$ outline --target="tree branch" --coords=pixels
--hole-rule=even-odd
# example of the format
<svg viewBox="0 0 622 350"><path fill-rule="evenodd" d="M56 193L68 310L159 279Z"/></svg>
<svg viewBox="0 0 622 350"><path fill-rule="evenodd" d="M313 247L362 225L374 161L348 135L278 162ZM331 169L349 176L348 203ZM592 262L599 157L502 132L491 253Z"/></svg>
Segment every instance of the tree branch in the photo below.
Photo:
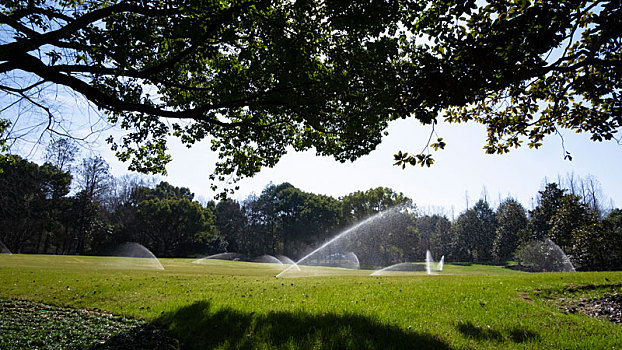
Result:
<svg viewBox="0 0 622 350"><path fill-rule="evenodd" d="M56 30L43 34L41 34L26 27L17 21L0 12L0 23L7 23L20 32L26 33L29 38L28 40L20 40L1 46L2 50L15 50L24 52L28 52L46 44L53 44L88 26L116 13L130 12L152 17L157 16L168 16L180 13L175 9L151 9L141 6L121 2L117 4L112 5L88 12L83 15L72 20L62 27Z"/></svg>
<svg viewBox="0 0 622 350"><path fill-rule="evenodd" d="M243 8L248 5L243 2L229 8L221 14L217 20L211 21L209 25L205 30L202 36L198 39L196 43L193 43L187 48L178 53L166 61L154 66L146 68L141 71L144 74L149 75L162 72L164 70L173 66L198 50L199 47L206 43L210 36L217 28L224 24L226 18L231 16L238 10Z"/></svg>
<svg viewBox="0 0 622 350"><path fill-rule="evenodd" d="M29 90L30 90L46 82L45 80L43 80L24 88L15 88L8 86L0 84L0 90L2 90L20 94L22 94Z"/></svg>
<svg viewBox="0 0 622 350"><path fill-rule="evenodd" d="M229 107L240 107L236 104L232 105L228 102L214 105L210 105L178 111L166 110L156 107L139 103L127 102L119 98L114 97L104 93L96 88L77 78L69 75L62 74L51 69L34 57L30 55L17 52L10 53L13 61L21 62L20 69L37 75L45 80L62 85L66 86L82 94L100 108L119 113L128 112L134 112L143 113L160 117L180 119L194 119L204 121L225 128L248 127L258 128L262 126L256 124L245 122L223 122L215 118L207 117L206 113L215 109Z"/></svg>
<svg viewBox="0 0 622 350"><path fill-rule="evenodd" d="M16 20L33 15L37 14L41 14L46 16L50 18L55 18L63 20L68 22L74 19L69 16L63 14L59 11L55 11L50 9L34 7L29 6L29 7L25 9L21 9L14 12L9 16Z"/></svg>

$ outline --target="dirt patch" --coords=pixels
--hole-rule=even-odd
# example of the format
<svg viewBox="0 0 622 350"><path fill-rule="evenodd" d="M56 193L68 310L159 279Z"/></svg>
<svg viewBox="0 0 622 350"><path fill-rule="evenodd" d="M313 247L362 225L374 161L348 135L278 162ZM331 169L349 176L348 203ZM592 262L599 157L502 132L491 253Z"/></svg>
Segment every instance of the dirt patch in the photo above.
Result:
<svg viewBox="0 0 622 350"><path fill-rule="evenodd" d="M603 296L603 298L587 301L580 299L576 305L572 306L566 311L573 313L581 313L593 317L610 321L622 325L622 294L614 293Z"/></svg>
<svg viewBox="0 0 622 350"><path fill-rule="evenodd" d="M527 293L521 293L519 296L520 299L527 302L532 303L533 301L529 296L529 294Z"/></svg>
<svg viewBox="0 0 622 350"><path fill-rule="evenodd" d="M531 298L542 300L568 314L580 314L612 322L622 326L622 283L610 283L604 284L567 285L560 290L551 290L547 289L543 290L535 289L533 294L523 293L519 295L520 299L528 302L532 302ZM607 278L605 282L610 282Z"/></svg>

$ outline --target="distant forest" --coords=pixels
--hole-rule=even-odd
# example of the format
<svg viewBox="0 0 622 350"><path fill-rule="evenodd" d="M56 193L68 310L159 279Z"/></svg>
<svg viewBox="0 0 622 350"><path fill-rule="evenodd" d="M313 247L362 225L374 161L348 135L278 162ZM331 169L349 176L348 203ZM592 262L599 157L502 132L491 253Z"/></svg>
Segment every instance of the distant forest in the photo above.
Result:
<svg viewBox="0 0 622 350"><path fill-rule="evenodd" d="M531 241L549 239L562 248L578 270L622 270L622 210L604 207L599 184L596 179L568 176L562 181L548 183L535 195L533 210L526 210L516 199L506 198L494 209L484 197L451 220L445 214L420 213L411 199L391 189L382 187L352 193L339 198L305 192L288 183L267 185L260 195L253 195L241 202L230 200L198 202L188 188L178 187L143 176L126 175L119 178L111 177L108 164L99 156L75 161L76 147L69 141L61 139L49 144L43 166L17 156L0 160L0 241L13 253L88 255L106 255L124 242L138 242L160 257L200 257L223 252L234 252L250 257L265 255L284 255L296 260L338 233L375 214L398 207L391 219L359 256L362 266L384 266L407 261L424 261L427 249L437 257L445 255L445 261L476 262L503 262L520 258L519 254Z"/></svg>

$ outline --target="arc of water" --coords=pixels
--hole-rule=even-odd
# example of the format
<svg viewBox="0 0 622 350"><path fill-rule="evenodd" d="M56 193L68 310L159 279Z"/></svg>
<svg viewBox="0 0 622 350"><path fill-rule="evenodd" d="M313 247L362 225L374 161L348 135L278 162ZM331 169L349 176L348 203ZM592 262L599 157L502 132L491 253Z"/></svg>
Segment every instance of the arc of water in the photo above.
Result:
<svg viewBox="0 0 622 350"><path fill-rule="evenodd" d="M395 271L412 271L414 266L412 262L402 262L404 263L400 263L389 266L379 270L377 270L370 274L372 276L380 276L384 274L384 272Z"/></svg>
<svg viewBox="0 0 622 350"><path fill-rule="evenodd" d="M219 253L204 257L193 261L193 263L199 264L209 259L229 260L233 260L237 258L241 258L244 256L240 254L233 252L222 252L224 253Z"/></svg>
<svg viewBox="0 0 622 350"><path fill-rule="evenodd" d="M555 243L551 240L547 238L544 242L551 247L557 254L561 255L562 263L562 267L561 265L562 272L576 272L576 270L574 266L568 257L562 249Z"/></svg>
<svg viewBox="0 0 622 350"><path fill-rule="evenodd" d="M430 251L428 250L426 250L426 271L428 275L432 274L432 270L431 266L433 262L433 259Z"/></svg>
<svg viewBox="0 0 622 350"><path fill-rule="evenodd" d="M123 257L145 259L149 259L149 261L154 263L154 267L160 270L164 270L164 268L157 257L148 249L142 245L138 243L134 242L125 242L119 247L114 255L119 257Z"/></svg>
<svg viewBox="0 0 622 350"><path fill-rule="evenodd" d="M301 271L299 267L300 266L297 266L293 260L286 256L282 255L278 255L277 258L281 261L283 265L294 265L297 270L297 271Z"/></svg>
<svg viewBox="0 0 622 350"><path fill-rule="evenodd" d="M4 245L2 241L0 241L0 254L5 254L12 255L11 251Z"/></svg>
<svg viewBox="0 0 622 350"><path fill-rule="evenodd" d="M350 252L346 254L347 260L351 261L351 267L349 268L358 269L360 268L360 264L359 260L357 256L354 252Z"/></svg>
<svg viewBox="0 0 622 350"><path fill-rule="evenodd" d="M440 260L438 264L437 269L439 271L443 271L444 261L444 255L443 255Z"/></svg>
<svg viewBox="0 0 622 350"><path fill-rule="evenodd" d="M283 264L280 260L273 256L268 254L267 254L257 257L253 260L254 262L265 263L273 263L283 265Z"/></svg>
<svg viewBox="0 0 622 350"><path fill-rule="evenodd" d="M385 212L381 212L366 219L362 221L326 242L322 245L311 252L278 274L275 278L279 278L282 275L290 270L295 266L299 269L298 265L302 262L306 260L313 255L344 236L354 231L360 227L372 221L378 217L384 215Z"/></svg>

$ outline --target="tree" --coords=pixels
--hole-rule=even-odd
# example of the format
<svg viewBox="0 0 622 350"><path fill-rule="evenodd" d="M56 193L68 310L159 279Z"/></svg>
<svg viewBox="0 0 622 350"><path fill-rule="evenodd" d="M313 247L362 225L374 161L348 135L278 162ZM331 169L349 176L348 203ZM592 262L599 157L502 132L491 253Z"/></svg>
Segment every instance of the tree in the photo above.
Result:
<svg viewBox="0 0 622 350"><path fill-rule="evenodd" d="M605 202L605 197L603 194L601 186L598 180L594 176L590 175L583 177L576 176L572 173L567 174L565 179L558 179L559 187L566 188L569 193L580 197L582 202L588 206L595 213L600 217L604 217L608 211Z"/></svg>
<svg viewBox="0 0 622 350"><path fill-rule="evenodd" d="M140 176L135 174L126 174L111 181L108 187L109 193L106 197L104 209L104 220L111 226L111 230L97 236L93 238L92 247L93 253L100 254L106 254L112 252L124 242L140 242L143 238L141 237L137 215L138 204L145 199L147 194L152 192L154 185L154 179L150 179L144 176Z"/></svg>
<svg viewBox="0 0 622 350"><path fill-rule="evenodd" d="M9 145L7 143L9 136L9 128L11 124L9 120L0 118L0 161L3 164L7 164L10 159L10 154L8 154L9 149ZM0 174L4 168L0 168Z"/></svg>
<svg viewBox="0 0 622 350"><path fill-rule="evenodd" d="M435 215L436 219L435 231L432 240L435 254L438 256L449 255L450 253L452 236L451 235L451 223L447 217L443 215L444 216Z"/></svg>
<svg viewBox="0 0 622 350"><path fill-rule="evenodd" d="M288 257L301 258L312 247L319 244L329 238L339 226L341 215L340 203L335 199L331 197L304 192L288 183L284 183L276 187L274 192L276 213L280 222L279 235L282 239L283 245L282 253Z"/></svg>
<svg viewBox="0 0 622 350"><path fill-rule="evenodd" d="M601 208L593 190L597 186L589 186L592 190L581 191L590 196L587 200L575 194L581 188L585 189L585 184L594 184L595 180L576 183L570 177L568 182L571 193L559 188L557 184L547 184L545 190L540 192L539 204L531 213L531 220L529 224L532 239L543 241L549 239L559 246L569 257L576 268L584 270L599 270L615 268L619 243L619 236L610 218L615 218L615 214L601 221ZM528 244L524 240L522 244Z"/></svg>
<svg viewBox="0 0 622 350"><path fill-rule="evenodd" d="M347 195L341 198L343 223L354 228L357 224L369 220L373 220L367 224L356 228L350 236L349 249L355 252L362 265L375 266L388 266L397 262L403 262L406 256L415 257L417 251L420 246L416 229L416 219L414 213L415 208L411 199L389 188L380 187L364 191L358 191Z"/></svg>
<svg viewBox="0 0 622 350"><path fill-rule="evenodd" d="M241 248L239 244L243 239L245 232L247 221L241 206L238 202L231 200L222 200L217 203L215 209L215 226L220 235L222 235L226 243L225 250L229 252L240 252Z"/></svg>
<svg viewBox="0 0 622 350"><path fill-rule="evenodd" d="M291 256L301 258L304 254L308 252L308 248L316 245L329 239L333 236L337 234L342 227L342 212L341 203L336 199L329 196L307 193L304 204L299 214L300 219L295 225L300 231L296 238L295 253Z"/></svg>
<svg viewBox="0 0 622 350"><path fill-rule="evenodd" d="M185 187L177 187L172 185L165 181L162 181L156 185L153 190L144 189L147 191L144 195L145 199L159 198L164 199L178 199L183 198L187 199L191 201L194 199L194 195L189 188Z"/></svg>
<svg viewBox="0 0 622 350"><path fill-rule="evenodd" d="M594 222L575 228L572 232L572 247L569 253L576 268L582 270L596 271L609 270L617 270L622 266L617 258L620 250L620 238L617 232L607 230L608 227L601 222Z"/></svg>
<svg viewBox="0 0 622 350"><path fill-rule="evenodd" d="M572 263L560 248L555 243L548 239L541 240L534 240L520 245L519 247L515 252L515 258L521 266L526 267L531 271L536 272L574 272L575 269Z"/></svg>
<svg viewBox="0 0 622 350"><path fill-rule="evenodd" d="M398 193L389 188L383 187L371 189L365 191L358 191L347 195L341 198L345 222L352 224L378 213L397 207L403 207L408 208L412 207L412 200L401 193Z"/></svg>
<svg viewBox="0 0 622 350"><path fill-rule="evenodd" d="M146 240L144 245L152 250L156 256L165 257L173 257L188 256L192 254L205 254L208 244L216 233L214 226L214 217L212 211L202 207L200 203L192 201L185 197L177 198L158 198L141 201L137 209L137 216L139 225Z"/></svg>
<svg viewBox="0 0 622 350"><path fill-rule="evenodd" d="M402 56L400 40L412 41L396 34L403 6L394 1L343 3L339 2L246 0L229 2L189 0L174 2L146 1L75 1L67 8L62 0L48 2L11 2L2 4L0 22L8 40L0 46L0 73L4 73L1 88L4 93L42 108L46 118L54 120L53 110L39 97L46 88L61 85L84 96L99 109L110 114L110 120L131 131L120 142L112 144L119 158L131 162L130 168L145 171L163 171L163 166L170 158L165 153L167 136L172 133L188 145L212 135L214 148L224 160L216 168L217 175L252 176L260 167L274 165L289 145L300 151L313 147L321 154L332 155L342 161L357 158L377 145L388 120L408 115L396 108ZM8 77L19 71L17 83Z"/></svg>
<svg viewBox="0 0 622 350"><path fill-rule="evenodd" d="M0 239L11 251L27 253L46 253L61 229L61 204L69 192L71 175L48 164L41 166L14 155L11 159L0 159L0 166L3 170L0 174Z"/></svg>
<svg viewBox="0 0 622 350"><path fill-rule="evenodd" d="M437 215L427 215L417 217L416 222L416 226L420 239L420 243L417 251L417 255L413 260L419 261L425 258L426 250L430 250L434 255L439 257L445 255L449 255L451 248L452 235L451 228L451 223L445 216Z"/></svg>
<svg viewBox="0 0 622 350"><path fill-rule="evenodd" d="M212 179L251 176L265 166L273 166L290 146L297 151L315 148L318 154L334 156L339 161L352 160L369 153L379 144L389 121L412 116L425 124L435 124L442 110L449 109L446 120L458 122L473 120L489 126L488 153L502 153L521 144L525 136L533 148L539 146L543 137L563 127L591 133L592 140L612 139L620 125L620 28L621 8L619 1L545 1L485 2L479 6L475 0L422 2L405 0L365 1L272 1L262 0L222 1L180 0L172 3L152 0L74 1L54 0L50 1L10 1L0 4L0 20L5 40L0 46L0 90L5 94L7 107L28 103L42 111L44 128L53 128L60 123L44 92L59 85L81 95L129 132L119 140L109 139L120 160L130 161L130 169L161 173L170 158L166 153L166 138L173 134L189 145L209 137L220 159ZM416 156L397 153L396 165L433 163L431 156L425 151ZM427 148L444 148L445 142L438 139ZM546 59L556 49L555 60Z"/></svg>
<svg viewBox="0 0 622 350"><path fill-rule="evenodd" d="M251 195L244 201L243 206L248 225L243 239L238 244L241 248L240 253L255 257L260 255L267 254L275 255L280 249L282 241L279 218L277 214L276 204L276 200L273 193L276 186L271 184L262 191L260 196Z"/></svg>
<svg viewBox="0 0 622 350"><path fill-rule="evenodd" d="M211 245L218 246L222 241L214 224L216 219L214 213L216 204L209 202L205 207L193 200L194 194L187 188L174 186L166 182L160 182L155 187L151 188L145 179L137 177L125 177L117 181L117 191L112 201L114 205L109 206L108 221L114 224L114 231L108 237L100 237L98 247L101 252L109 251L124 242L133 241L144 245L159 257L174 257L203 255L216 249Z"/></svg>
<svg viewBox="0 0 622 350"><path fill-rule="evenodd" d="M51 141L46 148L45 161L58 169L65 171L70 171L72 164L75 160L75 157L78 152L78 147L72 139L68 138L60 138Z"/></svg>
<svg viewBox="0 0 622 350"><path fill-rule="evenodd" d="M496 229L492 252L493 258L498 261L510 260L519 244L519 237L526 236L524 232L527 228L528 221L526 212L522 205L512 198L508 198L499 205L496 212L497 227Z"/></svg>
<svg viewBox="0 0 622 350"><path fill-rule="evenodd" d="M93 200L102 201L108 191L111 184L112 176L111 176L108 163L100 156L95 156L93 157L85 158L76 170L76 183L78 191L84 192L87 199L93 201Z"/></svg>
<svg viewBox="0 0 622 350"><path fill-rule="evenodd" d="M596 262L601 269L616 270L622 269L622 209L613 209L602 221L606 238L603 243L596 248L602 253L599 255L604 257L603 261Z"/></svg>
<svg viewBox="0 0 622 350"><path fill-rule="evenodd" d="M488 126L487 153L504 153L528 140L529 147L539 147L546 135L559 132L559 127L589 133L594 141L611 140L622 124L622 106L619 93L622 86L622 19L622 4L618 1L493 1L478 5L473 1L435 1L421 18L423 23L417 22L436 43L432 48L440 56L439 83L447 87L448 99L466 99L466 104L459 106L460 102L452 101L448 120L454 122L475 121ZM565 157L572 159L568 151Z"/></svg>
<svg viewBox="0 0 622 350"><path fill-rule="evenodd" d="M574 246L573 241L577 229L584 229L598 222L598 215L589 208L586 204L582 203L581 198L575 195L567 194L561 198L559 207L555 213L551 218L549 222L551 226L546 236L558 245L569 255L573 255Z"/></svg>
<svg viewBox="0 0 622 350"><path fill-rule="evenodd" d="M76 175L75 182L78 191L72 200L72 209L66 213L65 218L66 227L68 231L65 238L64 253L77 254L83 254L91 250L91 244L95 236L101 235L110 228L104 217L103 206L105 201L108 197L112 182L112 177L109 171L109 165L100 155L83 159L81 164L75 171Z"/></svg>
<svg viewBox="0 0 622 350"><path fill-rule="evenodd" d="M528 229L528 236L521 239L521 243L526 243L532 240L543 240L547 235L552 226L551 221L553 217L561 205L561 199L565 194L565 190L559 188L558 184L552 183L547 183L543 191L539 191L538 204L535 209L529 212L530 218Z"/></svg>
<svg viewBox="0 0 622 350"><path fill-rule="evenodd" d="M494 211L489 206L487 202L483 200L479 200L474 207L463 212L454 223L453 228L455 237L453 242L454 248L454 259L458 260L480 262L490 261L492 258L492 250L495 237L495 232L497 224Z"/></svg>

